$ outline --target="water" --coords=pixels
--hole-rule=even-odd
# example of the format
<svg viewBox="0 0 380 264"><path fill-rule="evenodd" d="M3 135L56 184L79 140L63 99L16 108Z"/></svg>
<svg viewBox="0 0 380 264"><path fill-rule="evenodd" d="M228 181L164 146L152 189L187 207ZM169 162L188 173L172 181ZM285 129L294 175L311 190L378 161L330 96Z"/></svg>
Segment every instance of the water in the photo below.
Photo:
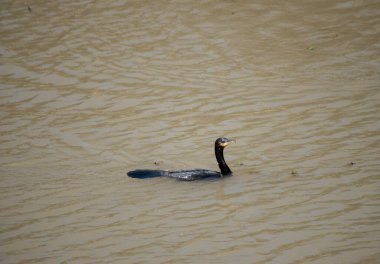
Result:
<svg viewBox="0 0 380 264"><path fill-rule="evenodd" d="M369 263L380 263L380 117L380 4L376 1L346 1L254 1L164 1L114 1L110 3L95 1L2 1L0 5L1 31L0 54L0 189L0 263ZM139 168L154 169L217 168L213 152L213 141L221 135L238 141L226 149L225 156L235 176L219 181L182 183L171 179L136 180L126 177L127 171Z"/></svg>

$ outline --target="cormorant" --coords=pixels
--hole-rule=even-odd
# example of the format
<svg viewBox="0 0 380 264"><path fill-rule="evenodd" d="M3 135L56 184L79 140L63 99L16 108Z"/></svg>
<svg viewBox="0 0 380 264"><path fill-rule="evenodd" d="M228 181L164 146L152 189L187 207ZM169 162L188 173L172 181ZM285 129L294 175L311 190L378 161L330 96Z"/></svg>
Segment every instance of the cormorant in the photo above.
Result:
<svg viewBox="0 0 380 264"><path fill-rule="evenodd" d="M181 170L176 171L164 170L138 170L130 171L126 174L132 178L137 178L144 179L142 178L165 177L169 177L184 181L190 181L207 178L221 178L227 176L231 176L232 172L226 163L224 159L223 150L231 143L236 141L224 138L218 138L215 142L215 156L219 166L221 172L203 169Z"/></svg>

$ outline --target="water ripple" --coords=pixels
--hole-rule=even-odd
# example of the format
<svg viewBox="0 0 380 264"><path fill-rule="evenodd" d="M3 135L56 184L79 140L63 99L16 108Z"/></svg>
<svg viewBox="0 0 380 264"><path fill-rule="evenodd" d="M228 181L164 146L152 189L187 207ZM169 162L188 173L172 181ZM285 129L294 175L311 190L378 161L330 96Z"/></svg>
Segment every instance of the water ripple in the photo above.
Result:
<svg viewBox="0 0 380 264"><path fill-rule="evenodd" d="M380 231L379 210L379 101L379 3L369 0L358 3L352 1L316 3L237 3L205 1L201 3L151 3L115 1L106 5L92 1L71 2L29 3L30 11L25 3L4 1L0 4L1 29L0 60L0 219L1 261L5 263L209 263L377 263ZM228 148L225 156L235 176L221 181L183 183L174 180L157 178L144 181L128 178L125 172L138 168L179 169L195 167L217 169L212 142L221 135L237 139L237 144Z"/></svg>

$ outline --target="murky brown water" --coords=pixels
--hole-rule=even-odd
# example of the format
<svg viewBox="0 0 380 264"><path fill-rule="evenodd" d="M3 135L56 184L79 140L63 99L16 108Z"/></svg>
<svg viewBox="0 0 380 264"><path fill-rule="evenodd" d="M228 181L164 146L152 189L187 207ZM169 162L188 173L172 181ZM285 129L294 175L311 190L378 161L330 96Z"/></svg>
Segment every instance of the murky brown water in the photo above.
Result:
<svg viewBox="0 0 380 264"><path fill-rule="evenodd" d="M0 3L1 32L0 53L0 131L0 259L2 263L380 263L380 1L128 1L4 1ZM227 149L225 155L235 176L219 181L185 183L163 178L142 180L128 178L125 172L138 168L178 169L195 167L217 169L213 151L213 141L220 136L235 138L237 143Z"/></svg>

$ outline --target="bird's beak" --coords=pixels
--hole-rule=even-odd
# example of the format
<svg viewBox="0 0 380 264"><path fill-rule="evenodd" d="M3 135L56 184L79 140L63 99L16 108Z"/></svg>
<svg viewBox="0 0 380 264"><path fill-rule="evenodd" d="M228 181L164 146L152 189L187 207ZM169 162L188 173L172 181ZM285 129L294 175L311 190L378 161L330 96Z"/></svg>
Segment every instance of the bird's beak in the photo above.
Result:
<svg viewBox="0 0 380 264"><path fill-rule="evenodd" d="M226 147L232 143L236 143L236 141L234 140L230 140L226 142L221 144L222 147Z"/></svg>

